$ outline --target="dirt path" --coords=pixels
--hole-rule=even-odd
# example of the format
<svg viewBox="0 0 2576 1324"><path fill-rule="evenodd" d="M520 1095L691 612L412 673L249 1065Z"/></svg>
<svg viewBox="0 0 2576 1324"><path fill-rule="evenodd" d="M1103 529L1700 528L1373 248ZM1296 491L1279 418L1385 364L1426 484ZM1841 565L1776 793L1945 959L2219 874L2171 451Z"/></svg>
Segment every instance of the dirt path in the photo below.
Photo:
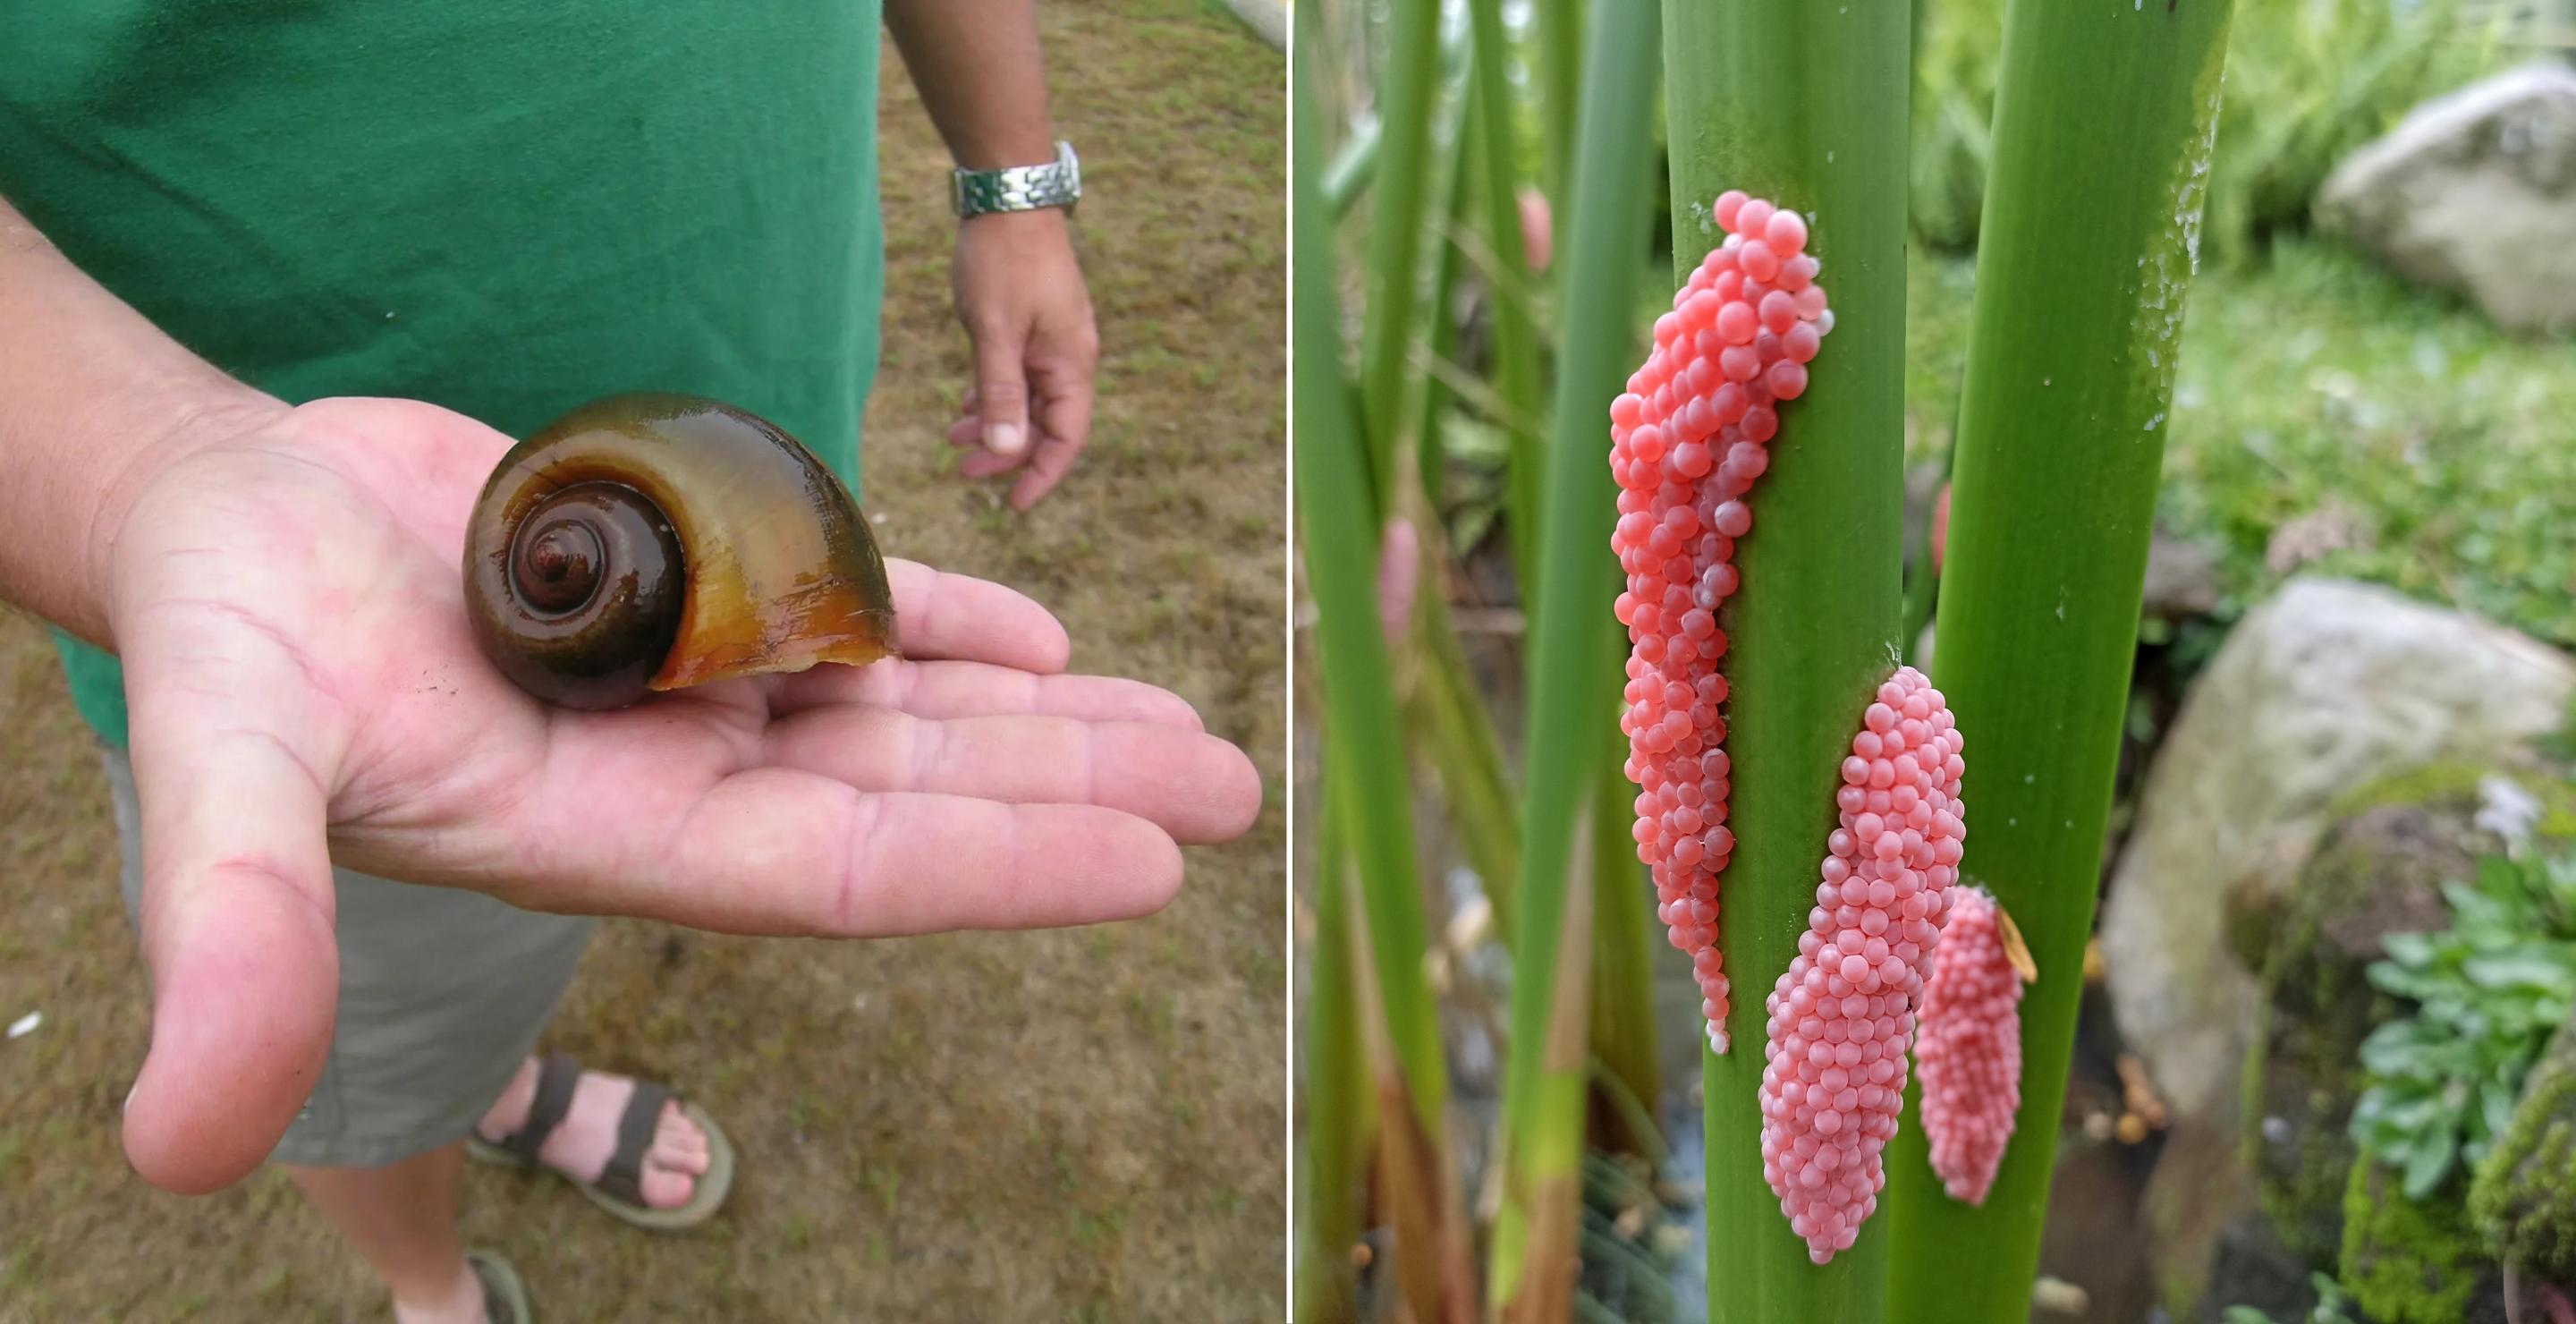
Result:
<svg viewBox="0 0 2576 1324"><path fill-rule="evenodd" d="M869 415L868 490L888 551L1009 582L1055 607L1074 635L1076 668L1133 675L1175 688L1261 763L1271 796L1258 827L1238 844L1191 852L1188 890L1154 920L1087 931L844 944L731 940L620 921L592 949L550 1046L679 1083L719 1113L744 1151L745 1169L727 1216L688 1238L659 1239L614 1225L563 1186L477 1169L468 1176L468 1238L514 1255L546 1320L1250 1321L1283 1318L1282 504L1284 476L1281 63L1214 4L1187 0L1071 0L1042 7L1063 133L1084 148L1088 192L1078 223L1106 344L1100 423L1090 458L1054 499L1023 520L948 473L942 430L969 362L947 310L943 153L890 55L883 108L890 261L885 370ZM146 1038L141 975L113 888L116 849L96 759L40 631L24 617L0 614L0 1023L41 1010L42 1028L0 1046L0 1321L378 1319L388 1315L372 1282L273 1172L204 1200L158 1194L127 1172L116 1150L116 1115Z"/></svg>

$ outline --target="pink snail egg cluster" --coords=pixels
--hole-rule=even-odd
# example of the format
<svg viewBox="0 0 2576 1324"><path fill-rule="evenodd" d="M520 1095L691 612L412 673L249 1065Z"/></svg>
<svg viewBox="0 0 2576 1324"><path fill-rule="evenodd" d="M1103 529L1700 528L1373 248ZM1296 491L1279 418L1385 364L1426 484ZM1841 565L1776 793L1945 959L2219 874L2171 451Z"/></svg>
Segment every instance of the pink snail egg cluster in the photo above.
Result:
<svg viewBox="0 0 2576 1324"><path fill-rule="evenodd" d="M1731 190L1717 201L1716 216L1730 234L1693 273L1654 328L1655 349L1611 407L1611 469L1621 490L1613 542L1628 581L1615 609L1632 642L1621 728L1631 742L1625 774L1639 787L1633 836L1657 887L1659 915L1676 947L1692 955L1713 1051L1726 1053L1729 988L1717 944L1718 882L1734 846L1726 821L1730 764L1723 748L1728 683L1715 667L1728 645L1714 613L1740 586L1733 547L1753 526L1744 498L1770 461L1765 446L1779 431L1779 404L1806 391L1809 364L1833 322L1801 217Z"/></svg>
<svg viewBox="0 0 2576 1324"><path fill-rule="evenodd" d="M1884 1184L1882 1150L1897 1128L1906 1071L1905 1053L1964 840L1961 739L1942 697L1917 670L1905 666L1879 688L1841 769L1840 826L1831 833L1808 931L1800 936L1798 954L1766 1000L1766 1066L1760 1090L1763 1175L1818 1265L1851 1246Z"/></svg>
<svg viewBox="0 0 2576 1324"><path fill-rule="evenodd" d="M1954 896L1924 996L1916 1056L1922 1084L1921 1113L1934 1169L1952 1198L1981 1205L1988 1194L2013 1130L2021 1070L2018 1010L2024 983L2006 953L1995 901L1981 889L1961 888Z"/></svg>

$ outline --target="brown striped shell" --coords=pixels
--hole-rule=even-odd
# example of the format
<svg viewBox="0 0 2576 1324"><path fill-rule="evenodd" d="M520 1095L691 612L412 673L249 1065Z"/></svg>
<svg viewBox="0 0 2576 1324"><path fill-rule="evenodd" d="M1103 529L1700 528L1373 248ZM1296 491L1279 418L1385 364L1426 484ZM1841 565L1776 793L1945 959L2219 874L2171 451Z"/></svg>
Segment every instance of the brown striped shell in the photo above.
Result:
<svg viewBox="0 0 2576 1324"><path fill-rule="evenodd" d="M882 560L864 516L841 483L800 443L768 421L716 401L675 394L626 394L576 408L510 450L488 481L468 524L464 569L468 610L484 653L516 685L547 702L582 709L618 708L654 693L740 676L803 670L819 662L862 664L898 654L894 611Z"/></svg>

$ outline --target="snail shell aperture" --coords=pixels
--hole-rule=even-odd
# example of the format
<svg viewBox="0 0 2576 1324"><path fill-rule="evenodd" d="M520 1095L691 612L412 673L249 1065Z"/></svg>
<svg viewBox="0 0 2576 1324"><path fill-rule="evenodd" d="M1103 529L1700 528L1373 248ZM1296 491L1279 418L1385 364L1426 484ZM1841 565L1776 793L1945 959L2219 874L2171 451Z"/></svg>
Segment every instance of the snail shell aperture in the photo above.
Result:
<svg viewBox="0 0 2576 1324"><path fill-rule="evenodd" d="M884 568L867 521L838 479L795 439L763 419L711 400L675 394L629 394L601 399L571 411L512 449L490 477L468 523L464 569L468 611L485 655L517 686L546 701L583 710L622 707L652 693L754 674L800 671L820 662L862 664L898 654L895 619Z"/></svg>

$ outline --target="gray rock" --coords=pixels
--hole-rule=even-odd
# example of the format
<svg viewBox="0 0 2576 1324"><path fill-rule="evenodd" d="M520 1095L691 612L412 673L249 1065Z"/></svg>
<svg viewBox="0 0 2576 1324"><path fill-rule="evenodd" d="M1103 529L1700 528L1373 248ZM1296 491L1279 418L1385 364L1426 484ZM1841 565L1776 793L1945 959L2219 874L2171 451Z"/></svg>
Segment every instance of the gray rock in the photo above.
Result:
<svg viewBox="0 0 2576 1324"><path fill-rule="evenodd" d="M2324 814L2338 797L2376 780L2437 761L2496 762L2532 736L2556 729L2576 680L2576 662L2528 638L2471 617L2418 604L2383 588L2327 579L2297 579L2240 623L2189 697L2148 779L2133 832L2115 875L2101 929L2108 984L2120 1030L2144 1061L2176 1120L2205 1119L2231 1132L2259 985L2228 931L2230 915L2279 910L2314 847Z"/></svg>
<svg viewBox="0 0 2576 1324"><path fill-rule="evenodd" d="M2459 290L2471 296L2499 325L2518 330L2560 329L2576 323L2576 72L2557 65L2535 65L2498 75L2418 106L2391 133L2353 153L2327 180L2316 203L2320 223L2347 234L2398 274L2421 283Z"/></svg>
<svg viewBox="0 0 2576 1324"><path fill-rule="evenodd" d="M2166 533L2161 527L2153 530L2142 595L2142 614L2173 620L2209 614L2218 606L2217 557L2205 545Z"/></svg>

